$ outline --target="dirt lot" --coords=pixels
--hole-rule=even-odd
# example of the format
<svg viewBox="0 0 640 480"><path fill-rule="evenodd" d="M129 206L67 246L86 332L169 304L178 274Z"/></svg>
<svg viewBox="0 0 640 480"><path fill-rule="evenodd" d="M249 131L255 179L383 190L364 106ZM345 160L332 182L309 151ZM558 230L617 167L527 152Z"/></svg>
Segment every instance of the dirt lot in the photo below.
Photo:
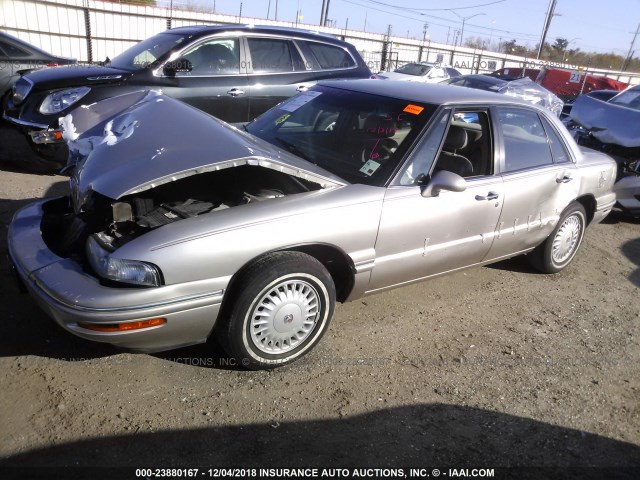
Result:
<svg viewBox="0 0 640 480"><path fill-rule="evenodd" d="M9 466L144 466L363 467L488 468L512 466L583 467L616 467L615 473L632 479L640 474L640 222L616 216L589 229L579 255L570 267L558 275L535 274L521 258L472 270L339 306L330 330L316 350L297 364L270 372L249 372L226 365L214 343L153 355L123 353L109 347L80 340L60 329L14 286L4 255L0 260L2 319L0 326L0 467L17 476L20 471ZM6 169L0 172L0 248L6 248L6 229L14 211L34 199L65 192L64 177L26 174ZM602 471L574 470L579 476Z"/></svg>

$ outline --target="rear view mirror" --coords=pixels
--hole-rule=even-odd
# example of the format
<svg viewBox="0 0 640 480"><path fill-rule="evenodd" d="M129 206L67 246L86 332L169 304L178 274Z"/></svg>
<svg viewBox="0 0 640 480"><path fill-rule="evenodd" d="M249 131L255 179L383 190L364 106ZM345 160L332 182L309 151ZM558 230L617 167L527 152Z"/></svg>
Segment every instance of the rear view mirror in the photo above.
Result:
<svg viewBox="0 0 640 480"><path fill-rule="evenodd" d="M176 73L182 73L189 72L193 70L193 66L190 60L186 58L180 58L168 62L164 65L163 70L164 75L169 76L175 76Z"/></svg>
<svg viewBox="0 0 640 480"><path fill-rule="evenodd" d="M430 181L421 190L421 195L424 197L435 197L439 195L440 191L446 191L461 192L466 190L467 185L464 178L452 172L445 170L440 170L434 173Z"/></svg>

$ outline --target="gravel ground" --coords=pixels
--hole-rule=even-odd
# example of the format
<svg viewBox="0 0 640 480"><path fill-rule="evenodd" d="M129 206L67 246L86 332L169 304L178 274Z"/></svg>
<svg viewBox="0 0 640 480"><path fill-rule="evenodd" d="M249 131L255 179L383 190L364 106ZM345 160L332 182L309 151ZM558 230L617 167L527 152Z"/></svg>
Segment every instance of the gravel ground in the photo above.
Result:
<svg viewBox="0 0 640 480"><path fill-rule="evenodd" d="M0 326L0 467L19 478L23 466L140 466L363 467L495 468L513 466L578 467L616 467L611 471L571 470L573 474L640 478L640 295L640 222L616 215L589 229L580 252L570 267L555 276L536 273L520 258L388 292L338 306L331 328L318 347L301 362L270 372L248 372L228 365L215 342L154 355L124 353L110 347L83 341L63 331L14 286L4 256L0 259L2 322ZM0 248L6 248L6 230L14 211L34 199L66 192L66 178L15 172L6 167L0 173Z"/></svg>

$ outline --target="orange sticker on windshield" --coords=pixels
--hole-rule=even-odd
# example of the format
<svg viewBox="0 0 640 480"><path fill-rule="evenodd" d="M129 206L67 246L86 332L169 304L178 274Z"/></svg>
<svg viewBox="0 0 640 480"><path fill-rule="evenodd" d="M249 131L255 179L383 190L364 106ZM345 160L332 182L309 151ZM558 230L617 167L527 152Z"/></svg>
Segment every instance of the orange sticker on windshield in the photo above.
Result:
<svg viewBox="0 0 640 480"><path fill-rule="evenodd" d="M425 108L417 105L409 104L402 110L405 112L410 113L416 115L420 114L424 109Z"/></svg>

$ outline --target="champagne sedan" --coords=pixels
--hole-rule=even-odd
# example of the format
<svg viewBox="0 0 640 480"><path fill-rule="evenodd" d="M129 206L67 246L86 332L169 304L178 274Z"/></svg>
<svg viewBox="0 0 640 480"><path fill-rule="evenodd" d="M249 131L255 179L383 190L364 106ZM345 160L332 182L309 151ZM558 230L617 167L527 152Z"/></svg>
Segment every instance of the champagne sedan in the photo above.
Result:
<svg viewBox="0 0 640 480"><path fill-rule="evenodd" d="M336 304L447 273L523 254L541 271L554 274L567 266L577 253L587 225L602 221L614 204L615 162L603 153L581 150L552 112L508 96L449 86L356 80L325 82L276 106L248 125L234 127L174 99L152 91L135 92L78 108L60 120L69 151L70 197L40 200L17 212L9 229L9 254L21 281L39 304L60 326L81 337L139 351L165 350L205 341L215 334L230 355L249 368L272 368L295 361L310 351L328 329Z"/></svg>

